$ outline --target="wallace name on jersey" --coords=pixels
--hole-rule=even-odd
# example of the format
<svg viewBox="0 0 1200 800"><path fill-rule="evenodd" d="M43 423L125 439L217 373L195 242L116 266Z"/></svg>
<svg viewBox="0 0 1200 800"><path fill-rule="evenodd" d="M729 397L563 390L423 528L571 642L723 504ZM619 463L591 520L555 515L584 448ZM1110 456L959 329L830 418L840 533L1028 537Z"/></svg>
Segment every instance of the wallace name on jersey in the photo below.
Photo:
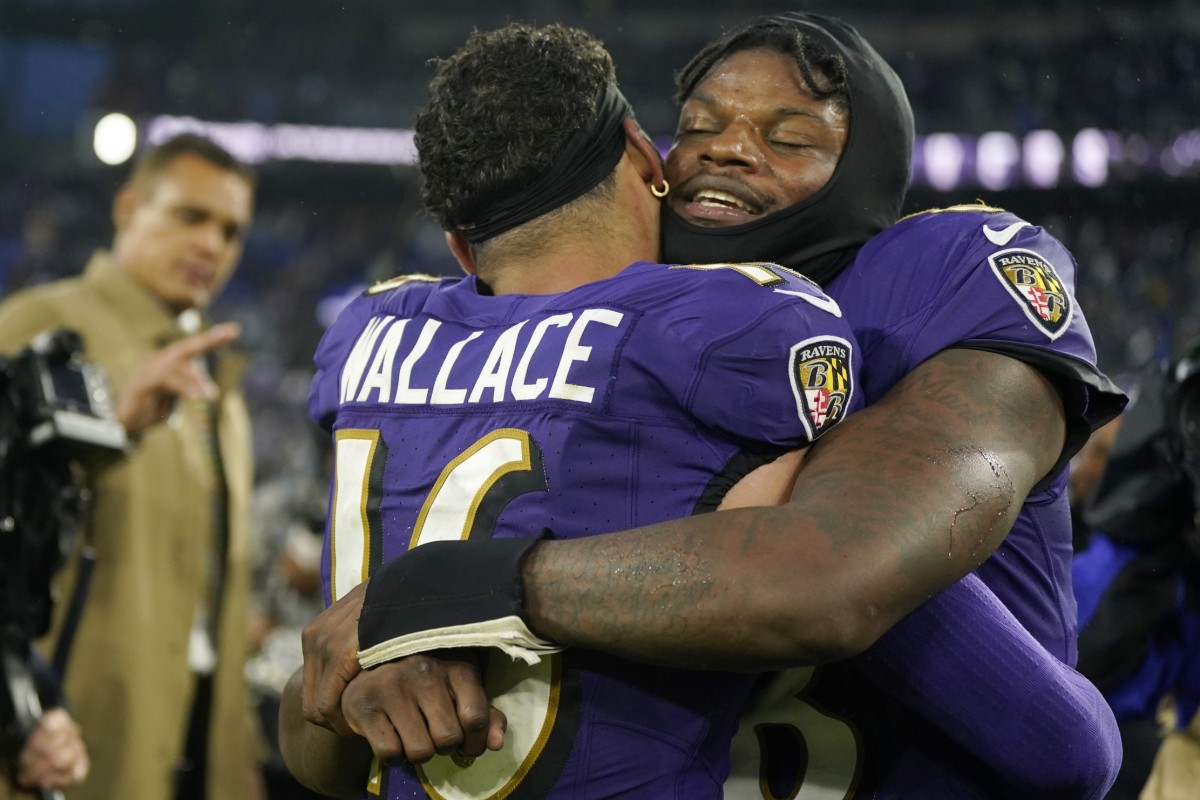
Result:
<svg viewBox="0 0 1200 800"><path fill-rule="evenodd" d="M587 308L523 320L509 326L478 330L429 318L414 320L387 315L370 317L358 336L340 375L340 403L444 406L551 400L589 404L602 402L615 367L633 315L607 308Z"/></svg>

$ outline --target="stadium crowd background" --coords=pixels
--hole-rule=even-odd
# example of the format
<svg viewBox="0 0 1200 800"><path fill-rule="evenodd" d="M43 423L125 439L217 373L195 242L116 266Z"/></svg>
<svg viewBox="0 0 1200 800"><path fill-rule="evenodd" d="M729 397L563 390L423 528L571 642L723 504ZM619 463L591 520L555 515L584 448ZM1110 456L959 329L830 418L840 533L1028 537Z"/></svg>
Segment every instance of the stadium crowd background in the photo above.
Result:
<svg viewBox="0 0 1200 800"><path fill-rule="evenodd" d="M0 294L79 272L91 251L111 237L109 201L126 168L101 164L90 151L92 126L102 113L119 110L141 123L163 113L209 120L405 129L425 94L431 57L449 54L473 27L488 28L510 20L578 24L602 38L614 55L623 86L647 131L667 142L675 126L672 75L718 29L753 15L797 7L840 15L855 24L898 70L912 99L918 134L1007 132L1018 140L1035 131L1055 131L1068 146L1078 131L1096 129L1115 141L1103 181L1078 181L1067 171L1048 188L1015 179L1007 188L989 189L967 181L942 192L919 180L908 197L907 210L984 200L1047 227L1071 248L1080 264L1078 296L1092 324L1102 368L1120 381L1200 335L1200 3L1195 0L975 0L933 0L783 3L772 0L594 0L568 5L541 0L419 3L373 0L298 5L288 0L195 0L186 4L133 0L0 0ZM261 181L254 223L237 276L213 308L215 318L241 321L252 363L246 388L254 424L265 550L276 550L289 524L319 526L323 509L310 507L312 481L320 482L320 454L305 409L313 348L340 300L369 282L404 272L457 273L437 227L420 211L412 168L271 160L259 165ZM276 579L264 566L263 585Z"/></svg>

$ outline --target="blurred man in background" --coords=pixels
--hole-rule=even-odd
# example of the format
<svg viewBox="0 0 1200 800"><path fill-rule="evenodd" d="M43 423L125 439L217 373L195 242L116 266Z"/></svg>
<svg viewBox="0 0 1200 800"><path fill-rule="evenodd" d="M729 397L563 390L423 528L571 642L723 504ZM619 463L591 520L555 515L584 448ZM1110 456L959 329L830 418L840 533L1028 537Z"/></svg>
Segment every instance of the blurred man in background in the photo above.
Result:
<svg viewBox="0 0 1200 800"><path fill-rule="evenodd" d="M64 691L92 756L92 773L71 798L162 800L251 797L258 789L256 759L259 750L249 715L243 677L247 607L247 514L253 472L248 420L237 385L240 371L232 359L214 352L240 335L236 325L219 325L205 330L199 314L233 275L252 216L254 176L221 147L204 138L184 134L144 153L113 201L114 236L111 251L97 251L81 276L18 292L0 304L0 348L15 352L40 331L70 326L82 335L87 357L106 369L116 395L116 413L133 443L127 456L89 465L87 479L95 500L86 540L96 551L95 566L63 679ZM45 644L52 653L61 646L67 604L59 604L55 625ZM88 569L74 558L60 576L67 593Z"/></svg>

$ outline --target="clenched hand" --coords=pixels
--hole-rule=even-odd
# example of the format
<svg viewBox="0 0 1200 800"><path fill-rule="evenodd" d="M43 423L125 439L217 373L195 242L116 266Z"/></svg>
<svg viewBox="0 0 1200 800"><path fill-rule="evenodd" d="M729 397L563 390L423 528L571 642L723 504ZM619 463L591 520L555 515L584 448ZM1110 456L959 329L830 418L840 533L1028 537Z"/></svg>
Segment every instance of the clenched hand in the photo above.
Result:
<svg viewBox="0 0 1200 800"><path fill-rule="evenodd" d="M358 647L358 621L362 608L367 582L363 581L330 606L305 627L302 636L304 678L303 682L302 709L305 720L343 736L353 733L342 714L342 694L348 684L360 671L357 655Z"/></svg>
<svg viewBox="0 0 1200 800"><path fill-rule="evenodd" d="M379 665L361 673L348 683L342 698L343 716L350 728L368 741L376 757L386 762L424 763L434 756L455 754L473 759L488 750L499 751L503 746L507 722L503 712L491 706L482 685L477 659L481 651L441 650L415 655Z"/></svg>
<svg viewBox="0 0 1200 800"><path fill-rule="evenodd" d="M20 786L32 789L64 789L75 786L85 779L90 769L90 762L78 725L63 708L54 708L45 712L23 746L17 761L17 781Z"/></svg>

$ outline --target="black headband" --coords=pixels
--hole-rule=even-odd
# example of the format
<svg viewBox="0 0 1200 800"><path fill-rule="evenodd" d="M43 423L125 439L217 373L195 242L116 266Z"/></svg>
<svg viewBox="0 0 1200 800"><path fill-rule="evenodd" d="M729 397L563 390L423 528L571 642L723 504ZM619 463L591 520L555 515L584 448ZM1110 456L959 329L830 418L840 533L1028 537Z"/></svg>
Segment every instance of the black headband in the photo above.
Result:
<svg viewBox="0 0 1200 800"><path fill-rule="evenodd" d="M456 229L472 244L483 242L564 205L590 191L612 173L625 151L626 138L623 125L625 119L633 116L632 108L617 86L610 82L599 94L594 123L574 132L557 155L548 171L493 202L487 203L482 215L472 223L456 225Z"/></svg>

